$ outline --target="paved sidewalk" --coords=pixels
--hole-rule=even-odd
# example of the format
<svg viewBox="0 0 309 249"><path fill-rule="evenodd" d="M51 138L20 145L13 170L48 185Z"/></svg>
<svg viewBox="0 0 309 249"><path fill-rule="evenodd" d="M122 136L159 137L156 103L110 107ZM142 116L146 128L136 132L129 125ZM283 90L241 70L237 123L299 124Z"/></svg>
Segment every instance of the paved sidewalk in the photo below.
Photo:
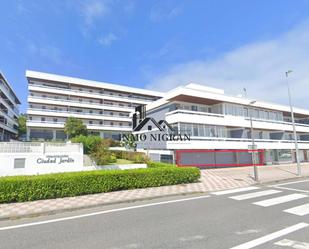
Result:
<svg viewBox="0 0 309 249"><path fill-rule="evenodd" d="M61 198L48 200L42 200L30 202L6 204L0 204L0 220L46 214L97 206L139 200L148 199L165 196L190 194L195 193L202 193L252 185L257 183L252 178L252 167L242 167L238 168L207 169L201 171L201 178L199 183L177 185L142 189L128 190L106 193L97 194L74 197ZM282 180L296 178L296 165L282 165L280 166L265 166L259 167L260 177L262 183ZM302 165L303 172L303 176L309 176L309 164Z"/></svg>

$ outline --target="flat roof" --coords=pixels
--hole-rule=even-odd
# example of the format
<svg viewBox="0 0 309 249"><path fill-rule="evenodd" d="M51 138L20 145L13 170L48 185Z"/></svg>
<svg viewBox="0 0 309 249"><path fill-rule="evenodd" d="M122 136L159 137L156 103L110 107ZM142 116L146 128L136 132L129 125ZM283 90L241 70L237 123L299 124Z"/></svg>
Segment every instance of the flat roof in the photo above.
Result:
<svg viewBox="0 0 309 249"><path fill-rule="evenodd" d="M191 103L202 104L214 104L224 102L243 105L247 105L248 106L251 101L256 101L251 106L270 110L281 111L285 113L290 113L290 106L286 105L277 104L269 102L246 98L228 95L222 93L212 91L208 91L207 88L200 87L196 87L192 88L190 84L189 85L183 86L178 87L166 93L164 97L160 99L148 104L146 108L147 110L151 110L161 106L169 102L174 101L182 101ZM309 116L309 110L298 108L292 107L295 114L306 116Z"/></svg>
<svg viewBox="0 0 309 249"><path fill-rule="evenodd" d="M10 84L2 72L0 70L0 76L5 82L10 89L12 93L16 99L17 100L17 104L21 104L21 101L20 100L15 93L12 86Z"/></svg>
<svg viewBox="0 0 309 249"><path fill-rule="evenodd" d="M72 84L88 86L108 89L112 90L116 90L124 92L128 92L151 96L162 97L165 95L161 92L148 90L139 88L124 86L122 85L103 82L91 80L89 80L73 77L64 76L60 75L41 72L36 71L26 70L26 76L28 80L31 79L43 80L50 81L68 83Z"/></svg>

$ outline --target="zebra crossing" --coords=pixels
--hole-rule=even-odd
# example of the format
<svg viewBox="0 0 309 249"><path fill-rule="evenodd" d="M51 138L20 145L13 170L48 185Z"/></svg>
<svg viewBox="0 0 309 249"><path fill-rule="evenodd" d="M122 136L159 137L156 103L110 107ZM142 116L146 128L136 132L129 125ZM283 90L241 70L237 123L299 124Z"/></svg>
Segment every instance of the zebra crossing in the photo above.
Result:
<svg viewBox="0 0 309 249"><path fill-rule="evenodd" d="M309 216L309 191L273 185L274 186L252 186L215 192L211 193L213 196L224 197L235 201L244 202L249 205L258 206L264 208L271 208L273 207L285 213L301 217ZM309 241L297 241L297 236L295 237L295 232L304 231L305 233L309 232L309 226L308 222L303 222L293 225L263 236L233 247L230 249L248 249L257 247L262 248L280 248L309 249ZM289 234L293 234L288 239Z"/></svg>
<svg viewBox="0 0 309 249"><path fill-rule="evenodd" d="M252 187L247 187L227 190L210 193L213 195L220 196L226 196L231 199L238 201L253 200L256 198L260 198L264 197L265 199L250 203L257 206L268 207L277 206L281 204L290 203L297 200L304 200L305 203L288 209L282 210L283 212L296 215L301 216L309 215L309 194L303 193L287 193L280 189L271 188L269 189L263 189L257 186L250 186ZM279 195L281 196L272 197L272 195Z"/></svg>

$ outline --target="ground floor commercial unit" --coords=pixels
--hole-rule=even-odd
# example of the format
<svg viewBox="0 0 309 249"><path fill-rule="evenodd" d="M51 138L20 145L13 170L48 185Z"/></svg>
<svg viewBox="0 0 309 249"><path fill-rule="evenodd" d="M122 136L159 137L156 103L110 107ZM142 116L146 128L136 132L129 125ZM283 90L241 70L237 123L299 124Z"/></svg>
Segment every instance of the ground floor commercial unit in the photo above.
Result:
<svg viewBox="0 0 309 249"><path fill-rule="evenodd" d="M294 163L296 162L296 154L295 149L263 149L253 150L219 149L215 150L207 149L197 149L183 150L149 150L148 153L149 158L154 161L166 163L173 163L179 166L194 166L204 168L225 167L249 166L254 165L272 165ZM300 162L309 162L309 149L300 149L299 152Z"/></svg>

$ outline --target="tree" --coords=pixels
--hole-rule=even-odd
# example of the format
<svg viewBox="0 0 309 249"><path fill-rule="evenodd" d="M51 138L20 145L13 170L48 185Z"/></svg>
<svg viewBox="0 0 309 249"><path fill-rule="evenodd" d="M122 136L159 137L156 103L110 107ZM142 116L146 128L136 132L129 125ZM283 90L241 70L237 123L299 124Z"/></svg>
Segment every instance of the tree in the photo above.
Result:
<svg viewBox="0 0 309 249"><path fill-rule="evenodd" d="M83 124L82 120L79 119L74 117L69 117L66 121L65 123L64 132L67 134L68 138L72 138L81 135L87 135L87 128L85 124Z"/></svg>
<svg viewBox="0 0 309 249"><path fill-rule="evenodd" d="M135 152L136 150L137 145L133 134L127 134L125 135L124 135L122 140L120 144L122 145L120 146L124 146L127 149L133 149Z"/></svg>
<svg viewBox="0 0 309 249"><path fill-rule="evenodd" d="M27 130L26 125L27 118L26 114L22 114L18 117L17 121L18 125L18 137L20 137L26 134Z"/></svg>

